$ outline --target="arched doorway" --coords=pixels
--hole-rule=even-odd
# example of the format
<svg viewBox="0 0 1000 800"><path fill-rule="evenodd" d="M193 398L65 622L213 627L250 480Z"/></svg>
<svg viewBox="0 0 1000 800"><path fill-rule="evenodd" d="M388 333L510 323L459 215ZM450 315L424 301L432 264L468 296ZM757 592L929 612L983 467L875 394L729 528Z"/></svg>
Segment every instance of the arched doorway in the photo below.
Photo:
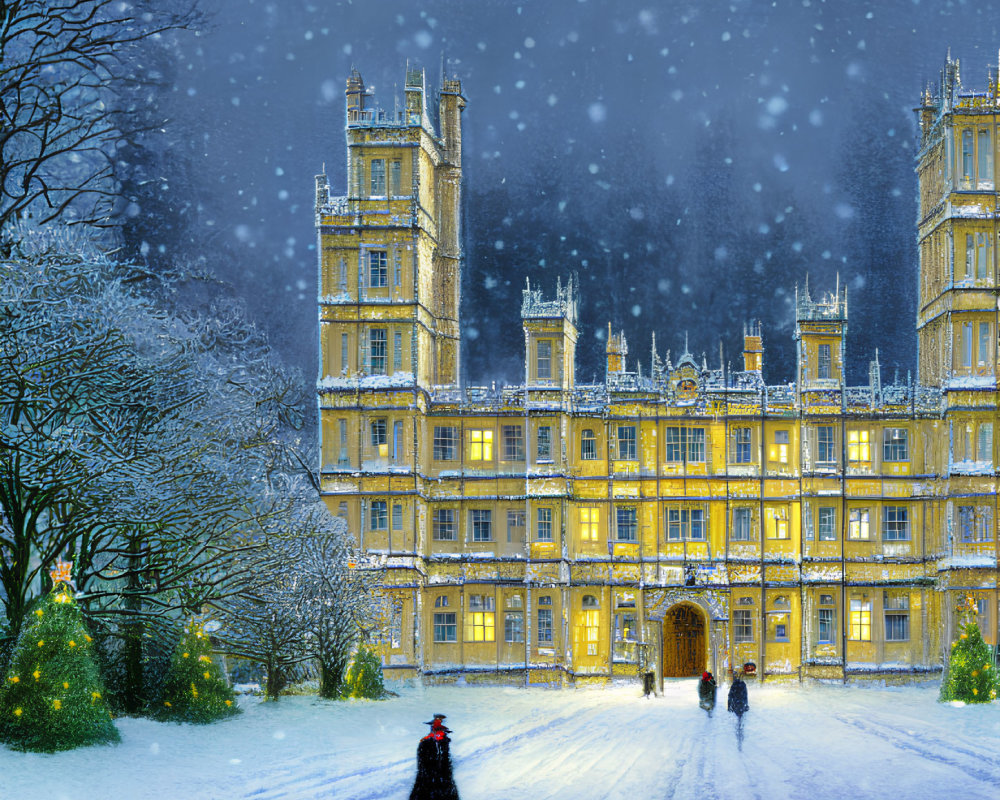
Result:
<svg viewBox="0 0 1000 800"><path fill-rule="evenodd" d="M704 614L696 607L686 603L673 606L666 613L664 617L663 648L663 676L667 678L697 676L705 669L706 657L706 626Z"/></svg>

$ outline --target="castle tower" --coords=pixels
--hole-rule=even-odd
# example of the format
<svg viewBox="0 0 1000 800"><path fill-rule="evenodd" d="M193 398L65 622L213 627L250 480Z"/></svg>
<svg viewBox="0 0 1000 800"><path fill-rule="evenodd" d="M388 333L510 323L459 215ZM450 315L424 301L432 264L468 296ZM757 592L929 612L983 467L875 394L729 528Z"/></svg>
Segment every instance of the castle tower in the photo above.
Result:
<svg viewBox="0 0 1000 800"><path fill-rule="evenodd" d="M1000 116L996 84L989 81L987 91L969 91L962 86L959 61L947 58L937 97L926 90L916 110L922 136L917 168L919 183L919 298L917 320L920 383L945 388L995 387L997 323L996 276L997 222L992 211L1000 198L995 173L996 126Z"/></svg>
<svg viewBox="0 0 1000 800"><path fill-rule="evenodd" d="M803 292L796 291L796 324L794 337L797 342L797 382L800 392L816 390L839 390L844 384L844 351L847 328L847 294L846 287L837 286L835 292L818 301L812 301L807 283Z"/></svg>
<svg viewBox="0 0 1000 800"><path fill-rule="evenodd" d="M365 87L360 73L353 69L346 87L347 195L330 198L326 175L317 176L317 222L320 256L320 315L321 379L350 379L386 376L395 385L428 387L459 382L459 334L460 280L462 253L460 224L461 158L461 112L466 103L458 80L445 80L440 96L441 135L434 131L428 113L424 72L407 69L405 109L390 112L374 106L374 90Z"/></svg>
<svg viewBox="0 0 1000 800"><path fill-rule="evenodd" d="M557 285L555 301L544 301L541 290L532 290L529 281L524 289L521 314L525 340L525 384L533 388L550 387L568 391L575 386L575 351L578 337L577 322L577 303L574 284L572 278L564 289L560 281Z"/></svg>

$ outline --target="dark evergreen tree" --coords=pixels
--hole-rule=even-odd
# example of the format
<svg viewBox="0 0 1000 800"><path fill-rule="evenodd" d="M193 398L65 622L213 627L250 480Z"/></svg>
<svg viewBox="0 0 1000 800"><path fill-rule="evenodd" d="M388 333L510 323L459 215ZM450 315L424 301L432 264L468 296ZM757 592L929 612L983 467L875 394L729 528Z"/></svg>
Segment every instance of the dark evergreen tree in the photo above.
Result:
<svg viewBox="0 0 1000 800"><path fill-rule="evenodd" d="M238 713L235 695L218 665L213 661L211 640L200 624L192 621L185 628L173 656L160 700L155 709L155 716L161 719L180 722L209 723Z"/></svg>
<svg viewBox="0 0 1000 800"><path fill-rule="evenodd" d="M120 740L105 698L105 691L94 654L92 638L69 588L65 583L58 583L55 589L27 614L0 692L0 740L15 749L43 752L53 752Z"/></svg>

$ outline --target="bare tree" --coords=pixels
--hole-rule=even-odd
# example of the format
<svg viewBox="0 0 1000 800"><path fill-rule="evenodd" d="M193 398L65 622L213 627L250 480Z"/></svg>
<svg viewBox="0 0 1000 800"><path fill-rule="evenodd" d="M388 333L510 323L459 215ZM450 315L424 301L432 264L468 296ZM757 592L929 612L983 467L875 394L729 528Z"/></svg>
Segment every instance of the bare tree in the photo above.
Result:
<svg viewBox="0 0 1000 800"><path fill-rule="evenodd" d="M184 0L121 2L117 0L5 0L0 3L0 226L30 211L42 222L61 217L89 222L105 218L115 198L114 152L129 123L127 116L112 114L115 88L129 77L128 56L135 48L166 33L194 26L201 19L193 0L187 6ZM134 123L149 127L150 119Z"/></svg>
<svg viewBox="0 0 1000 800"><path fill-rule="evenodd" d="M80 602L90 619L125 641L132 701L136 702L144 625L166 623L236 592L247 577L233 554L259 548L287 519L294 502L278 492L266 490L269 475L287 470L291 463L286 435L301 423L302 384L272 365L265 340L231 307L218 308L205 315L171 313L132 287L149 277L77 243L53 242L53 231L40 232L22 225L15 232L14 257L0 261L0 585L10 636L16 636L26 607L41 589L47 569L58 556L72 558Z"/></svg>

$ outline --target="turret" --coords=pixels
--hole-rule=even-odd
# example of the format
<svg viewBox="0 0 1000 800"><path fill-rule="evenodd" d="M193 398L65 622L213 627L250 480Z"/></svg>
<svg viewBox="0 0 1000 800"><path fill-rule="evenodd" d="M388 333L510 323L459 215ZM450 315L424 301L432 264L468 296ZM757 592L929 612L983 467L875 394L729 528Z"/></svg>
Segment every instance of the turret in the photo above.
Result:
<svg viewBox="0 0 1000 800"><path fill-rule="evenodd" d="M836 389L842 387L844 382L843 374L845 339L847 328L847 289L839 285L839 277L835 292L818 301L813 301L809 293L808 281L802 294L796 288L796 318L795 339L799 344L797 351L797 383L800 390L811 389Z"/></svg>
<svg viewBox="0 0 1000 800"><path fill-rule="evenodd" d="M552 387L567 391L573 388L575 383L575 349L578 337L577 322L577 301L574 282L571 278L565 288L558 280L555 300L544 300L540 290L532 290L529 279L523 292L522 311L522 322L525 338L525 364L526 384L533 387Z"/></svg>
<svg viewBox="0 0 1000 800"><path fill-rule="evenodd" d="M744 366L744 371L751 372L762 373L762 367L763 350L762 341L762 329L759 321L755 324L751 323L749 327L745 325L743 334L744 340L744 348L743 352Z"/></svg>
<svg viewBox="0 0 1000 800"><path fill-rule="evenodd" d="M609 321L608 328L608 339L606 347L607 365L607 374L621 373L625 371L625 358L628 352L627 343L623 330L617 334L612 334L611 324Z"/></svg>

